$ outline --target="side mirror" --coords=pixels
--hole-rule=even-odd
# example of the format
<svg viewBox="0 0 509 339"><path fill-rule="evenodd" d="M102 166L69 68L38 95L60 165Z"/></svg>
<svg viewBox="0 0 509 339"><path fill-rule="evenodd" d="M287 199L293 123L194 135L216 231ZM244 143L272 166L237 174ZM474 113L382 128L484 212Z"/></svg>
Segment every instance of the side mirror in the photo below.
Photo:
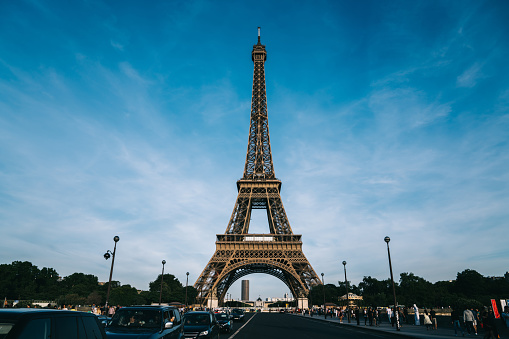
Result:
<svg viewBox="0 0 509 339"><path fill-rule="evenodd" d="M173 322L166 322L164 327L165 329L169 329L173 327Z"/></svg>

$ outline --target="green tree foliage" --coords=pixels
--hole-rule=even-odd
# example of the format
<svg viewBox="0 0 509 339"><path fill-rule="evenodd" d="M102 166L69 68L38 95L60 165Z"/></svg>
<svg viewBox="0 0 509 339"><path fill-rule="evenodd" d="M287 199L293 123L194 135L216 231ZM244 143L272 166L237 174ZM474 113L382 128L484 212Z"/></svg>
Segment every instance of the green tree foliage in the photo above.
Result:
<svg viewBox="0 0 509 339"><path fill-rule="evenodd" d="M433 284L420 277L417 276L412 273L400 273L400 282L398 291L398 303L404 305L408 306L418 302L423 306L433 306L436 304L435 299L435 294Z"/></svg>
<svg viewBox="0 0 509 339"><path fill-rule="evenodd" d="M145 299L138 293L137 289L127 284L113 289L111 290L110 294L109 305L119 305L126 306L137 305L141 305L145 304Z"/></svg>
<svg viewBox="0 0 509 339"><path fill-rule="evenodd" d="M18 299L25 300L24 304L30 304L31 300L54 300L61 304L81 305L104 304L109 284L99 285L97 277L91 274L75 273L60 279L56 270L44 267L41 269L29 262L14 261L10 264L0 264L0 297L10 300ZM401 273L399 282L396 286L397 303L407 305L417 304L422 307L479 307L483 305L489 305L491 299L498 300L509 296L509 281L505 279L496 279L483 276L474 270L468 269L458 273L455 281L440 281L433 284L411 273ZM358 305L365 306L387 306L393 303L392 285L390 279L380 280L366 275L358 286L348 284L349 292L363 296L364 300ZM149 282L150 289L140 293L131 285L122 285L117 281L112 281L109 304L123 306L158 302L161 283L161 274L155 281ZM309 294L310 303L314 305L322 305L325 297L325 303L345 304L339 298L347 293L344 282L338 282L337 286L333 284L319 285L312 288ZM162 302L166 303L173 302L185 303L186 288L171 274L165 274L163 279ZM198 293L193 286L187 286L188 304L195 304Z"/></svg>
<svg viewBox="0 0 509 339"><path fill-rule="evenodd" d="M98 289L98 279L95 275L79 273L75 273L62 279L62 286L67 293L80 295L81 296L87 296L94 291Z"/></svg>
<svg viewBox="0 0 509 339"><path fill-rule="evenodd" d="M360 292L363 297L363 306L374 306L389 305L393 303L392 290L392 284L390 279L379 281L377 279L370 276L365 276L359 285Z"/></svg>
<svg viewBox="0 0 509 339"><path fill-rule="evenodd" d="M29 262L14 261L12 264L0 264L0 292L2 296L11 299L45 299L59 294L58 274L53 268L44 268L41 270L36 266Z"/></svg>
<svg viewBox="0 0 509 339"><path fill-rule="evenodd" d="M184 288L178 279L174 275L170 274L164 274L163 282L162 287L162 303L179 302L184 303L185 296L185 292ZM151 293L151 302L158 302L161 285L161 275L159 275L155 281L149 283L149 290Z"/></svg>

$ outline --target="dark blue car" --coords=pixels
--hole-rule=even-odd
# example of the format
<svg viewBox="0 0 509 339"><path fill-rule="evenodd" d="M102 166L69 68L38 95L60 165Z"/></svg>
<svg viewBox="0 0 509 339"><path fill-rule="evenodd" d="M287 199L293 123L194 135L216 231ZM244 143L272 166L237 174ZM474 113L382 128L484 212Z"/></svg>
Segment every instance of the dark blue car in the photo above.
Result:
<svg viewBox="0 0 509 339"><path fill-rule="evenodd" d="M233 329L233 320L231 315L227 314L228 313L218 312L220 313L215 313L216 318L219 324L221 332L223 332L230 333Z"/></svg>
<svg viewBox="0 0 509 339"><path fill-rule="evenodd" d="M124 339L157 339L161 338L170 339L179 339L183 338L183 327L181 318L178 309L168 306L136 306L134 307L124 307L117 310L105 329L107 338Z"/></svg>
<svg viewBox="0 0 509 339"><path fill-rule="evenodd" d="M184 315L184 334L185 338L197 338L202 339L219 338L220 327L218 322L215 316L212 312L206 311L195 311L193 312L189 312Z"/></svg>

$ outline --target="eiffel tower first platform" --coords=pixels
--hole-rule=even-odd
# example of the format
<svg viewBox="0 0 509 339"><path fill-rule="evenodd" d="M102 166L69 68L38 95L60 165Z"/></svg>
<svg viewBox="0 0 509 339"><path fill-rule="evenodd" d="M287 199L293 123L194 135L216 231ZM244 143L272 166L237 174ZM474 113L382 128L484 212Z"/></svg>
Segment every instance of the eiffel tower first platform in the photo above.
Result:
<svg viewBox="0 0 509 339"><path fill-rule="evenodd" d="M243 177L237 181L238 196L225 233L217 235L216 251L193 286L198 290L198 302L211 308L219 306L231 285L237 280L252 273L263 273L273 275L287 285L293 295L298 301L298 308L307 308L309 289L322 283L303 253L301 235L293 234L280 195L281 181L275 177L270 145L268 121L264 66L267 56L265 45L260 44L260 28L258 28L258 43L253 46L252 57L254 68L250 125L246 160ZM252 209L266 209L270 234L252 234L248 233Z"/></svg>

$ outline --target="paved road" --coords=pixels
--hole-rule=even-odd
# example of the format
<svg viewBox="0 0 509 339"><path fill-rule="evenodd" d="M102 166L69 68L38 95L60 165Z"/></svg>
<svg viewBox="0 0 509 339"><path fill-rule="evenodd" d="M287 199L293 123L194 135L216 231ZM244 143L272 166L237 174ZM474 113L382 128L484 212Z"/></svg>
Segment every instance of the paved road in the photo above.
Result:
<svg viewBox="0 0 509 339"><path fill-rule="evenodd" d="M283 339L287 338L298 339L314 339L318 338L322 339L335 338L356 339L361 338L372 339L397 338L399 337L389 333L381 333L364 330L363 328L347 327L340 327L334 324L330 324L307 318L299 317L287 314L251 313L247 313L244 321L235 321L233 333L220 335L222 339Z"/></svg>

